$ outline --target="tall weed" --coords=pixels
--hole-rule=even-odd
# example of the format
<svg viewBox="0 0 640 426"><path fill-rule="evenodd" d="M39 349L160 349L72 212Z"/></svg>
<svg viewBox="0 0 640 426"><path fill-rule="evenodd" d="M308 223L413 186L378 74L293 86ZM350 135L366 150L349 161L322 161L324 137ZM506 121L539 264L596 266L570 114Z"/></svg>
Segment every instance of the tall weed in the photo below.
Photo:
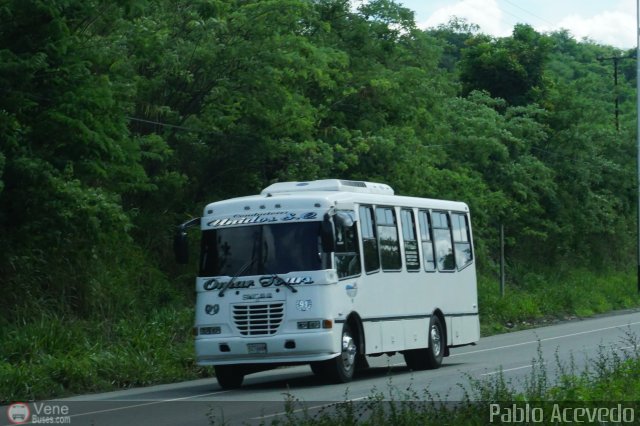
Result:
<svg viewBox="0 0 640 426"><path fill-rule="evenodd" d="M585 270L576 270L571 272L563 271L556 274L552 271L537 273L528 272L519 277L507 280L504 297L500 296L498 279L481 275L478 281L478 289L482 334L488 335L544 323L576 317L585 317L614 310L632 308L640 306L640 296L637 291L636 274L630 271L613 271L598 274Z"/></svg>

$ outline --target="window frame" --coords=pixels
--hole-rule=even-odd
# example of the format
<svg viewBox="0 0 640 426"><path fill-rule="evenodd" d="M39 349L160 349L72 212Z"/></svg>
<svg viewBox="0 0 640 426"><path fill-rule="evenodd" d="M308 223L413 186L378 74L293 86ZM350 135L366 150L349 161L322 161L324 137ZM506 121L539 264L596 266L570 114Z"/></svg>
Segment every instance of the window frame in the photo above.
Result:
<svg viewBox="0 0 640 426"><path fill-rule="evenodd" d="M420 272L422 267L420 247L420 242L418 236L418 228L414 209L409 207L400 207L400 224L403 243L402 246L402 250L404 253L404 267L407 272L413 273ZM414 242L415 244L416 259L417 267L410 269L407 257L407 242ZM405 225L411 226L410 230L413 234L413 239L407 239ZM406 216L402 213L407 213L410 221L410 223L406 224L404 219Z"/></svg>
<svg viewBox="0 0 640 426"><path fill-rule="evenodd" d="M377 273L381 271L380 253L376 225L375 206L370 204L360 204L358 207L358 220L360 233L359 238L359 244L361 244L362 271L368 275ZM373 241L375 244L375 258L377 262L377 268L369 270L367 268L366 246L365 245L365 241ZM363 209L368 211L370 214L366 221L370 222L371 231L374 237L365 237L365 233L363 229L364 224L362 212ZM367 226L367 231L370 229Z"/></svg>
<svg viewBox="0 0 640 426"><path fill-rule="evenodd" d="M431 219L430 209L420 208L422 209L418 209L418 224L420 228L420 244L421 256L423 261L424 267L424 271L430 273L434 273L438 271L436 258L435 255L435 242L433 237ZM427 269L429 265L429 261L425 261L424 255L424 244L429 244L431 248L431 262L433 265L433 269ZM427 232L423 233L421 217L423 213L426 220L426 231ZM428 240L422 240L423 235L429 238Z"/></svg>
<svg viewBox="0 0 640 426"><path fill-rule="evenodd" d="M381 205L375 205L376 228L378 240L378 245L379 261L380 267L383 272L401 272L403 264L400 243L400 235L398 227L398 219L395 206ZM395 232L395 242L397 250L399 264L397 269L385 269L383 262L381 236L379 227L393 228ZM378 223L378 209L383 209L386 211L391 211L393 222L393 224L387 224L386 222L383 224Z"/></svg>
<svg viewBox="0 0 640 426"><path fill-rule="evenodd" d="M434 255L438 272L452 273L457 271L457 263L455 253L455 248L453 238L453 229L451 217L449 211L439 210L430 210L431 218L431 225L433 230L434 246ZM451 269L441 269L437 251L438 248L436 236L436 231L447 231L448 237L449 246L451 251L451 255L453 260L453 265ZM446 219L447 223L447 227L436 226L433 214L443 214Z"/></svg>
<svg viewBox="0 0 640 426"><path fill-rule="evenodd" d="M451 219L452 235L453 245L456 261L456 265L458 272L466 268L474 262L474 253L471 235L470 222L468 213L464 212L451 212ZM458 259L456 247L459 244L463 244L467 245L470 251L470 259L463 265L459 265L463 259ZM454 221L454 217L456 217L463 220L464 229L461 229L461 231L466 231L464 236L462 237L467 239L465 240L456 241L456 226Z"/></svg>
<svg viewBox="0 0 640 426"><path fill-rule="evenodd" d="M345 248L352 248L352 251L338 251L338 226L336 222L336 249L334 253L335 265L336 272L338 275L338 280L350 279L356 277L362 276L362 263L360 251L360 239L357 225L355 220L350 228L343 228L339 231L343 233L343 239ZM340 276L340 272L338 268L338 256L341 255L354 256L357 260L358 270L356 274ZM347 235L349 231L353 232L351 247L347 247L348 243ZM340 210L352 215L352 219L356 216L352 210Z"/></svg>

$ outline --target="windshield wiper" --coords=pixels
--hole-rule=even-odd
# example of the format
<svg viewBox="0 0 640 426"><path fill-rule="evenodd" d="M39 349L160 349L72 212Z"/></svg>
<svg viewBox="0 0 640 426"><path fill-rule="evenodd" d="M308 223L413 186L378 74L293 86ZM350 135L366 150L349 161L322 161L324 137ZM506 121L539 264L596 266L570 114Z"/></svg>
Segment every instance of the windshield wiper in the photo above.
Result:
<svg viewBox="0 0 640 426"><path fill-rule="evenodd" d="M224 286L220 291L218 295L220 296L218 297L223 297L225 292L237 278L245 272L248 268L254 264L257 258L254 257L245 263L237 272Z"/></svg>

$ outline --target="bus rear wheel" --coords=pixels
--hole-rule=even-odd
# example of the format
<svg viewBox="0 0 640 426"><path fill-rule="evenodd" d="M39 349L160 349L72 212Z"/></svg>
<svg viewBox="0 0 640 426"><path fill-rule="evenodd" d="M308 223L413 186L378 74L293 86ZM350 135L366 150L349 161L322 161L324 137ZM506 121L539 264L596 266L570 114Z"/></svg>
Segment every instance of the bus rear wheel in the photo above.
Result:
<svg viewBox="0 0 640 426"><path fill-rule="evenodd" d="M442 363L444 352L444 346L446 342L442 324L438 316L434 315L430 319L428 342L429 346L428 348L409 350L404 352L405 361L408 367L413 370L417 370L436 369L440 367Z"/></svg>
<svg viewBox="0 0 640 426"><path fill-rule="evenodd" d="M215 372L218 383L223 389L235 389L240 388L244 379L244 371L241 365L221 365L215 367Z"/></svg>
<svg viewBox="0 0 640 426"><path fill-rule="evenodd" d="M312 363L311 368L314 374L332 383L346 383L352 380L355 372L356 360L358 357L358 350L356 341L348 324L345 324L342 332L341 347L341 353L337 357L324 361Z"/></svg>
<svg viewBox="0 0 640 426"><path fill-rule="evenodd" d="M438 316L432 315L429 328L429 347L427 351L427 369L436 369L441 366L444 354L444 350L446 343L446 338L442 324Z"/></svg>

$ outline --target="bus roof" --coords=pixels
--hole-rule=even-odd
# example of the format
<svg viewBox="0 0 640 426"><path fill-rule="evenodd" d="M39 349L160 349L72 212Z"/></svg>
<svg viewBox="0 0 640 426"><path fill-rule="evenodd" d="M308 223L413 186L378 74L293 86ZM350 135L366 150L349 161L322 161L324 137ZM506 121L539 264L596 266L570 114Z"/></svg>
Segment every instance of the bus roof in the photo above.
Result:
<svg viewBox="0 0 640 426"><path fill-rule="evenodd" d="M262 190L261 194L266 195L270 194L283 193L315 191L341 191L363 193L386 195L394 195L394 190L388 185L381 183L334 179L326 179L321 180L298 182L283 182L275 183Z"/></svg>
<svg viewBox="0 0 640 426"><path fill-rule="evenodd" d="M326 209L331 207L342 208L353 208L354 204L368 204L448 210L468 212L468 207L464 202L406 196L394 195L394 190L386 184L378 183L332 179L304 182L282 182L273 184L263 189L259 195L253 195L218 201L210 204L205 209L205 215L214 214L214 210L219 214L228 214L234 212L245 212L276 209L302 209L312 207Z"/></svg>

